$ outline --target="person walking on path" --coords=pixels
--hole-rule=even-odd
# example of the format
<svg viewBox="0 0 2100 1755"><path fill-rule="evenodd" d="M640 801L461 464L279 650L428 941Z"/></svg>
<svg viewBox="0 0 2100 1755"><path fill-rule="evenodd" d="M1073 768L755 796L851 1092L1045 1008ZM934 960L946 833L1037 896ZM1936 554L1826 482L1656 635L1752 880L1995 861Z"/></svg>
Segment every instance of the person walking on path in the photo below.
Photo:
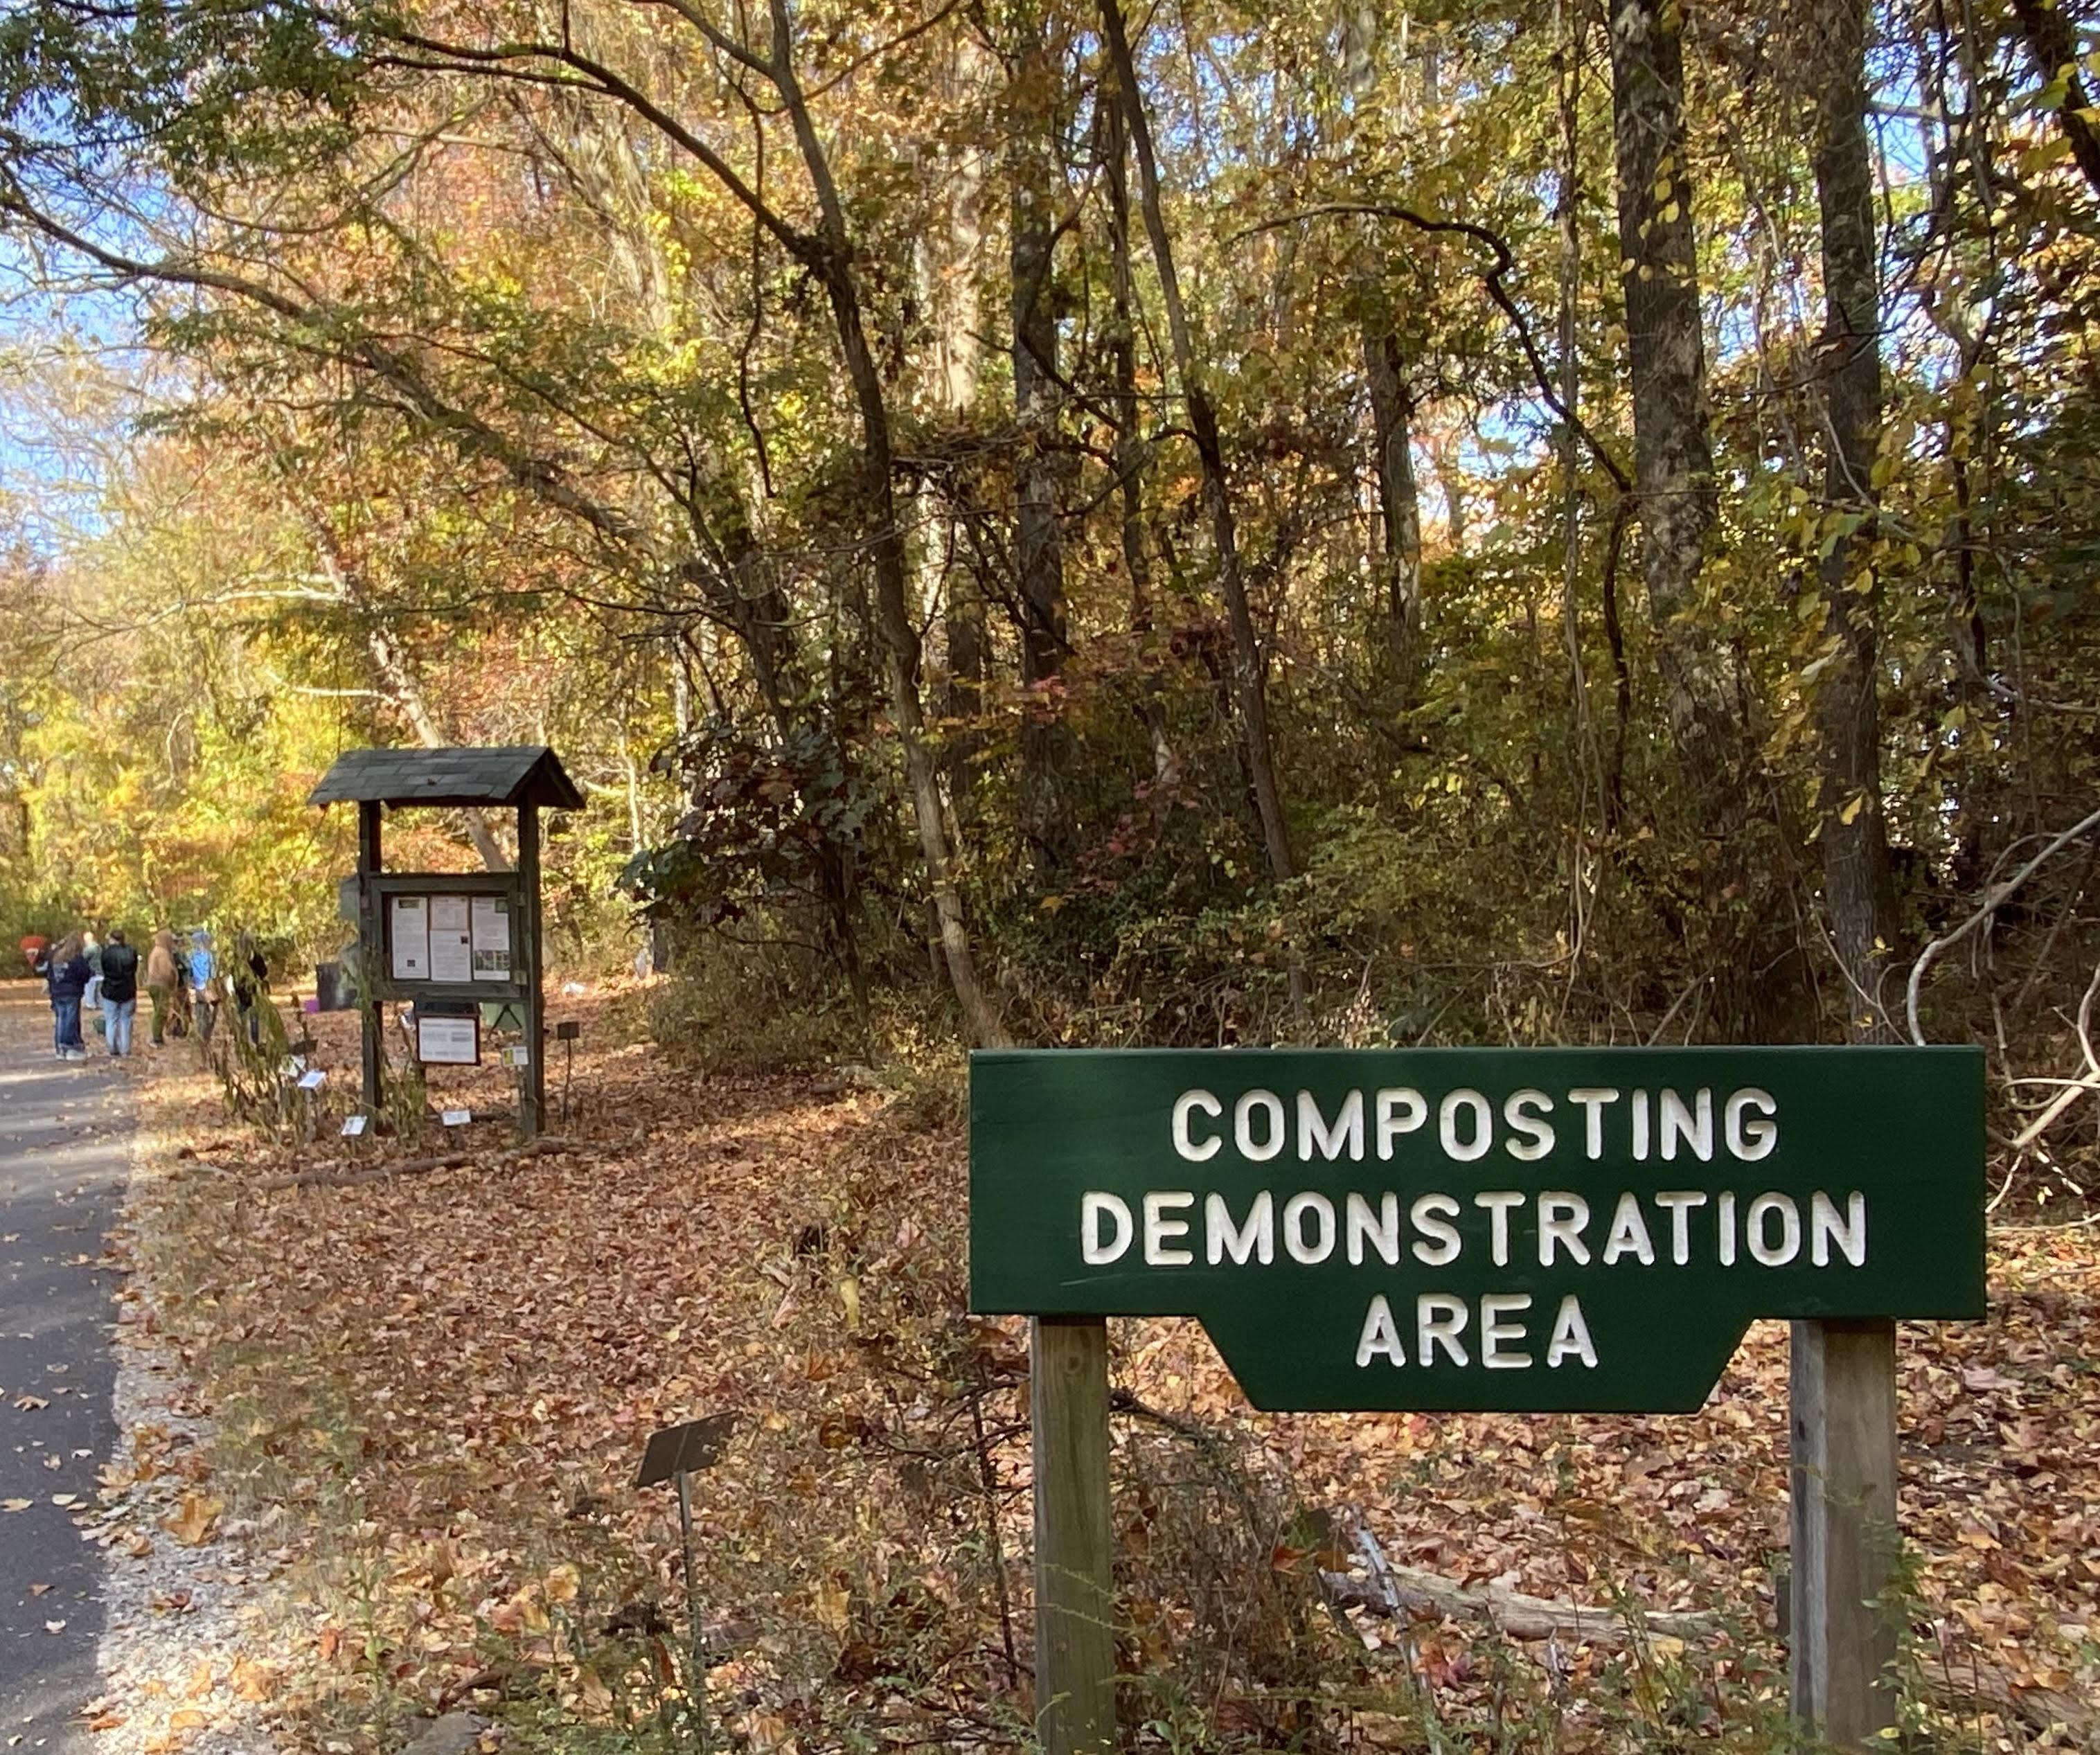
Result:
<svg viewBox="0 0 2100 1755"><path fill-rule="evenodd" d="M146 961L146 984L151 1006L152 1046L157 1047L165 1045L166 1029L172 1019L174 996L183 981L174 935L165 928L156 932Z"/></svg>
<svg viewBox="0 0 2100 1755"><path fill-rule="evenodd" d="M231 986L236 1013L252 1044L259 1044L258 1003L268 993L267 965L251 933L244 930L238 935L231 974Z"/></svg>
<svg viewBox="0 0 2100 1755"><path fill-rule="evenodd" d="M82 934L75 932L68 933L50 955L47 977L51 1003L54 1016L54 1043L56 1056L61 1060L83 1060L86 1056L81 1030L81 1011L82 999L93 972L84 953Z"/></svg>
<svg viewBox="0 0 2100 1755"><path fill-rule="evenodd" d="M187 969L192 1006L199 1038L209 1046L214 1030L217 1007L223 992L210 933L201 928L192 932Z"/></svg>
<svg viewBox="0 0 2100 1755"><path fill-rule="evenodd" d="M125 1057L130 1055L136 1006L139 959L138 951L129 945L124 929L112 927L102 954L100 1000L111 1057Z"/></svg>

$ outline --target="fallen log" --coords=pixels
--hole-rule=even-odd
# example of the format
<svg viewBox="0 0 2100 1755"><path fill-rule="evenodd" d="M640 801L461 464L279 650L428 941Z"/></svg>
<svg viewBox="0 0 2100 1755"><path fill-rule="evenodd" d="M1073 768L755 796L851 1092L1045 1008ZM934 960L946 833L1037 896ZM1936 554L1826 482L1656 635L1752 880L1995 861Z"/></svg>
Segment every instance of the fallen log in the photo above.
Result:
<svg viewBox="0 0 2100 1755"><path fill-rule="evenodd" d="M1689 1642L1710 1636L1718 1629L1716 1618L1707 1615L1590 1607L1558 1602L1493 1585L1465 1586L1425 1569L1387 1564L1383 1581L1362 1579L1348 1573L1321 1572L1321 1582L1330 1598L1343 1607L1358 1607L1380 1616L1396 1617L1414 1612L1486 1620L1511 1638L1623 1647L1639 1638L1665 1637Z"/></svg>
<svg viewBox="0 0 2100 1755"><path fill-rule="evenodd" d="M461 1152L419 1158L348 1172L329 1170L310 1171L265 1178L254 1185L261 1193L312 1187L351 1187L404 1175L462 1166L470 1162L470 1154Z"/></svg>
<svg viewBox="0 0 2100 1755"><path fill-rule="evenodd" d="M1934 1707L1959 1718L1988 1713L2005 1720L2016 1720L2034 1731L2045 1733L2058 1726L2074 1747L2085 1749L2100 1748L2100 1719L2089 1704L2058 1691L2038 1687L2018 1689L2002 1672L1979 1665L1965 1675L1926 1673L1923 1690Z"/></svg>
<svg viewBox="0 0 2100 1755"><path fill-rule="evenodd" d="M1322 1571L1320 1580L1330 1603L1339 1609L1357 1608L1388 1619L1416 1612L1487 1621L1506 1636L1520 1640L1582 1643L1621 1648L1639 1638L1666 1637L1691 1643L1719 1630L1716 1617L1697 1613L1608 1609L1556 1602L1492 1585L1469 1587L1424 1569L1392 1565L1365 1531L1358 1537L1370 1576ZM2062 1691L2041 1687L2018 1687L2002 1671L1979 1663L1957 1675L1951 1669L1923 1674L1921 1691L1935 1709L1959 1718L1988 1713L2043 1734L2057 1726L2078 1749L2100 1750L2100 1717L2089 1704Z"/></svg>
<svg viewBox="0 0 2100 1755"><path fill-rule="evenodd" d="M473 1153L461 1151L372 1166L360 1170L320 1169L265 1178L253 1185L258 1192L273 1192L291 1188L320 1187L332 1188L359 1186L396 1177L461 1167L473 1162ZM561 1137L541 1136L500 1153L494 1162L497 1166L536 1157L564 1153L573 1149L572 1143Z"/></svg>

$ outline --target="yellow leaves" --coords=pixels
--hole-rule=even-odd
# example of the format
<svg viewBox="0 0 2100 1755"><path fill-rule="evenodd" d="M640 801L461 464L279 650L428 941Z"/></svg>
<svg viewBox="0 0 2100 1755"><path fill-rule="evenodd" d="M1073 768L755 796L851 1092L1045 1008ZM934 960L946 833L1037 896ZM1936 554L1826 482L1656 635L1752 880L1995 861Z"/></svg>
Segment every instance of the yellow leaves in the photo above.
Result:
<svg viewBox="0 0 2100 1755"><path fill-rule="evenodd" d="M1863 790L1852 795L1840 809L1838 814L1838 820L1842 825L1848 827L1855 822L1867 805L1868 800L1867 794Z"/></svg>
<svg viewBox="0 0 2100 1755"><path fill-rule="evenodd" d="M833 1578L822 1581L811 1590L812 1607L817 1623L835 1635L844 1636L850 1625L850 1594L843 1584Z"/></svg>
<svg viewBox="0 0 2100 1755"><path fill-rule="evenodd" d="M223 1507L222 1501L194 1492L183 1494L176 1509L161 1519L160 1527L170 1532L183 1546L195 1547L209 1541Z"/></svg>
<svg viewBox="0 0 2100 1755"><path fill-rule="evenodd" d="M244 1656L236 1657L228 1677L229 1684L237 1698L249 1704L260 1704L269 1700L276 1692L277 1685L276 1673L265 1665Z"/></svg>
<svg viewBox="0 0 2100 1755"><path fill-rule="evenodd" d="M0 1510L8 1513L19 1513L29 1510L33 1502L31 1499L20 1497L11 1497L0 1501Z"/></svg>
<svg viewBox="0 0 2100 1755"><path fill-rule="evenodd" d="M846 1328L849 1333L858 1333L861 1326L861 1306L859 1282L857 1277L847 1275L838 1282L837 1291L845 1314Z"/></svg>

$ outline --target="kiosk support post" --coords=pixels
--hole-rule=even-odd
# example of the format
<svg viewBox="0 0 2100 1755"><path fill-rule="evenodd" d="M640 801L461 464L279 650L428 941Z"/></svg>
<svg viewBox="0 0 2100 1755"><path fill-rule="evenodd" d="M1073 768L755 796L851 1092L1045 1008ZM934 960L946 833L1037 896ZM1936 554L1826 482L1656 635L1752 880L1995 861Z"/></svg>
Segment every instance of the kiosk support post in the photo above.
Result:
<svg viewBox="0 0 2100 1755"><path fill-rule="evenodd" d="M366 1113L376 1115L382 1097L383 1047L378 1018L377 985L383 940L370 880L382 870L382 805L377 801L360 801L358 806L359 942L360 946L359 1008L360 1018L361 1104Z"/></svg>
<svg viewBox="0 0 2100 1755"><path fill-rule="evenodd" d="M520 1134L527 1140L537 1137L544 1130L545 1113L544 963L541 921L539 812L536 804L524 801L518 807L518 878L522 893L519 943L514 953L525 961L527 1064L520 1086Z"/></svg>

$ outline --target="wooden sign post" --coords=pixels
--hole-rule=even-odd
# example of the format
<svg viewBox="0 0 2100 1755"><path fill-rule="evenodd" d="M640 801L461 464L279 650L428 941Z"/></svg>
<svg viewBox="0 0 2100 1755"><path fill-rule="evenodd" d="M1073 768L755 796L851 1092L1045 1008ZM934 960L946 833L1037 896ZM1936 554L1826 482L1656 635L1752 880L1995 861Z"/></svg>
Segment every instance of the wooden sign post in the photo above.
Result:
<svg viewBox="0 0 2100 1755"><path fill-rule="evenodd" d="M1863 1747L1892 1718L1891 1631L1875 1608L1896 1520L1894 1318L1976 1318L1983 1313L1983 1056L1970 1048L1749 1048L1375 1052L986 1052L972 1056L971 1307L1033 1317L1039 1733L1051 1755L1107 1748L1114 1740L1105 1316L1195 1316L1256 1406L1277 1410L1688 1413L1703 1404L1752 1320L1793 1318L1794 1708L1823 1741Z"/></svg>

